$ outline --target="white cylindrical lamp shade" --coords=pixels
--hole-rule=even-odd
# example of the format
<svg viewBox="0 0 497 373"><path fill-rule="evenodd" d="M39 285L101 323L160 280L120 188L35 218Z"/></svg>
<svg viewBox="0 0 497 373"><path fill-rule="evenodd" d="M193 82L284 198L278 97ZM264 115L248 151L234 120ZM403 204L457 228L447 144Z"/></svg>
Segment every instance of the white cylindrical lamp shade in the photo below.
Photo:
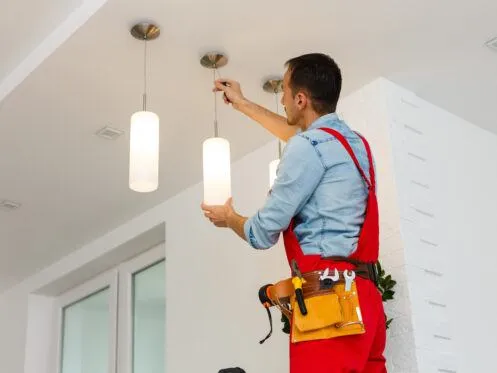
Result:
<svg viewBox="0 0 497 373"><path fill-rule="evenodd" d="M204 194L204 203L208 205L223 205L231 196L231 173L230 144L226 139L215 137L204 140L203 147L203 172Z"/></svg>
<svg viewBox="0 0 497 373"><path fill-rule="evenodd" d="M143 193L155 191L158 187L159 167L159 118L155 113L146 111L135 112L131 117L130 140L129 186L132 190Z"/></svg>
<svg viewBox="0 0 497 373"><path fill-rule="evenodd" d="M271 189L273 185L276 178L277 169L280 162L280 159L278 159L271 161L269 164L269 188Z"/></svg>

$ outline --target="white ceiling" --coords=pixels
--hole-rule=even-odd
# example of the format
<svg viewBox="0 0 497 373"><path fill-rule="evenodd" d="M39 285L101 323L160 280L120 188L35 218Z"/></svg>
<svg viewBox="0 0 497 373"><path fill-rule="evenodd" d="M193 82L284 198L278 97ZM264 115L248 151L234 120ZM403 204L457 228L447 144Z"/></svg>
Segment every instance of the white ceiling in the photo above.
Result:
<svg viewBox="0 0 497 373"><path fill-rule="evenodd" d="M0 82L5 78L51 33L54 27L62 23L74 9L80 6L83 0L27 0L23 1L7 1L2 3L2 12L0 18L0 49L2 52L0 70Z"/></svg>
<svg viewBox="0 0 497 373"><path fill-rule="evenodd" d="M381 75L410 89L422 97L482 127L497 133L497 54L482 46L486 40L497 34L497 4L496 0L454 1L335 1L309 0L305 2L282 0L241 2L224 0L155 0L127 1L109 0L84 24L85 19L105 0L28 0L21 3L5 2L0 17L0 100L0 198L22 202L22 209L0 215L0 291L201 179L201 144L212 132L211 73L201 67L198 61L203 52L214 49L226 50L231 61L220 73L241 80L247 96L272 108L275 100L259 88L264 76L283 73L283 64L288 58L310 51L325 52L335 57L344 72L344 95ZM131 192L127 187L128 167L128 131L130 114L139 109L142 89L142 43L130 38L129 27L143 18L157 21L162 28L162 37L150 44L149 107L161 117L161 177L159 191L145 195ZM237 113L223 107L220 111L220 133L231 141L233 161L270 140L265 132ZM102 140L93 134L106 124L127 132L117 141ZM49 42L42 42L52 32ZM67 31L76 28L72 37Z"/></svg>

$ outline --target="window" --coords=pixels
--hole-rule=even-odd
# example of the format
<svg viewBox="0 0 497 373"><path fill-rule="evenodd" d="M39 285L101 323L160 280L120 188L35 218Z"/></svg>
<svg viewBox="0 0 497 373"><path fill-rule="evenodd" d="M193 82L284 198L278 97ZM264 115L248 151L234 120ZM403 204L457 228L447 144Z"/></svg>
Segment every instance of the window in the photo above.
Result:
<svg viewBox="0 0 497 373"><path fill-rule="evenodd" d="M133 275L133 284L132 289L133 299L133 303L132 307L133 311L133 373L164 373L164 368L165 322L165 303L164 262L160 262Z"/></svg>
<svg viewBox="0 0 497 373"><path fill-rule="evenodd" d="M61 373L68 373L90 372L99 373L105 373L109 364L109 352L108 348L110 317L108 310L109 306L109 289L107 288L64 308L62 312L62 346Z"/></svg>
<svg viewBox="0 0 497 373"><path fill-rule="evenodd" d="M165 276L164 245L159 246L72 290L59 298L58 317L59 323L57 364L59 373L163 373L165 365Z"/></svg>

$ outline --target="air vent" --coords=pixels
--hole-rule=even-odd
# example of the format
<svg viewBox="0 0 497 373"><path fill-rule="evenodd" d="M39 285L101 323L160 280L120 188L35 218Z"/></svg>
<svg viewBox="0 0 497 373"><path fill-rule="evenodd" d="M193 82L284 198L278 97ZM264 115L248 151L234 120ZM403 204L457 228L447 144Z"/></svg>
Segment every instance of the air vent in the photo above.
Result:
<svg viewBox="0 0 497 373"><path fill-rule="evenodd" d="M105 139L110 140L115 140L119 137L125 132L121 130L120 130L107 126L99 130L96 134L98 136Z"/></svg>
<svg viewBox="0 0 497 373"><path fill-rule="evenodd" d="M497 37L494 37L494 38L486 42L485 44L488 48L492 49L492 50L497 52Z"/></svg>
<svg viewBox="0 0 497 373"><path fill-rule="evenodd" d="M0 200L0 210L5 211L11 211L16 210L20 208L21 204L13 201L6 200L2 200L1 202Z"/></svg>

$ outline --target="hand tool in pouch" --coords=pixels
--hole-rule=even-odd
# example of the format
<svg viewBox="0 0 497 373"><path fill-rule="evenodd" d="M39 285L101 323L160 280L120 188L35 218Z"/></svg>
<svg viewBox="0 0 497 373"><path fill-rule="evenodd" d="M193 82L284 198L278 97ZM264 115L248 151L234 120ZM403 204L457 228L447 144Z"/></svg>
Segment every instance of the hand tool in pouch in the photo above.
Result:
<svg viewBox="0 0 497 373"><path fill-rule="evenodd" d="M294 286L295 290L295 294L296 298L301 314L305 316L308 312L305 303L303 294L302 285L305 281L298 267L297 263L295 259L291 260L291 265L293 272L294 276L292 278L292 282Z"/></svg>

